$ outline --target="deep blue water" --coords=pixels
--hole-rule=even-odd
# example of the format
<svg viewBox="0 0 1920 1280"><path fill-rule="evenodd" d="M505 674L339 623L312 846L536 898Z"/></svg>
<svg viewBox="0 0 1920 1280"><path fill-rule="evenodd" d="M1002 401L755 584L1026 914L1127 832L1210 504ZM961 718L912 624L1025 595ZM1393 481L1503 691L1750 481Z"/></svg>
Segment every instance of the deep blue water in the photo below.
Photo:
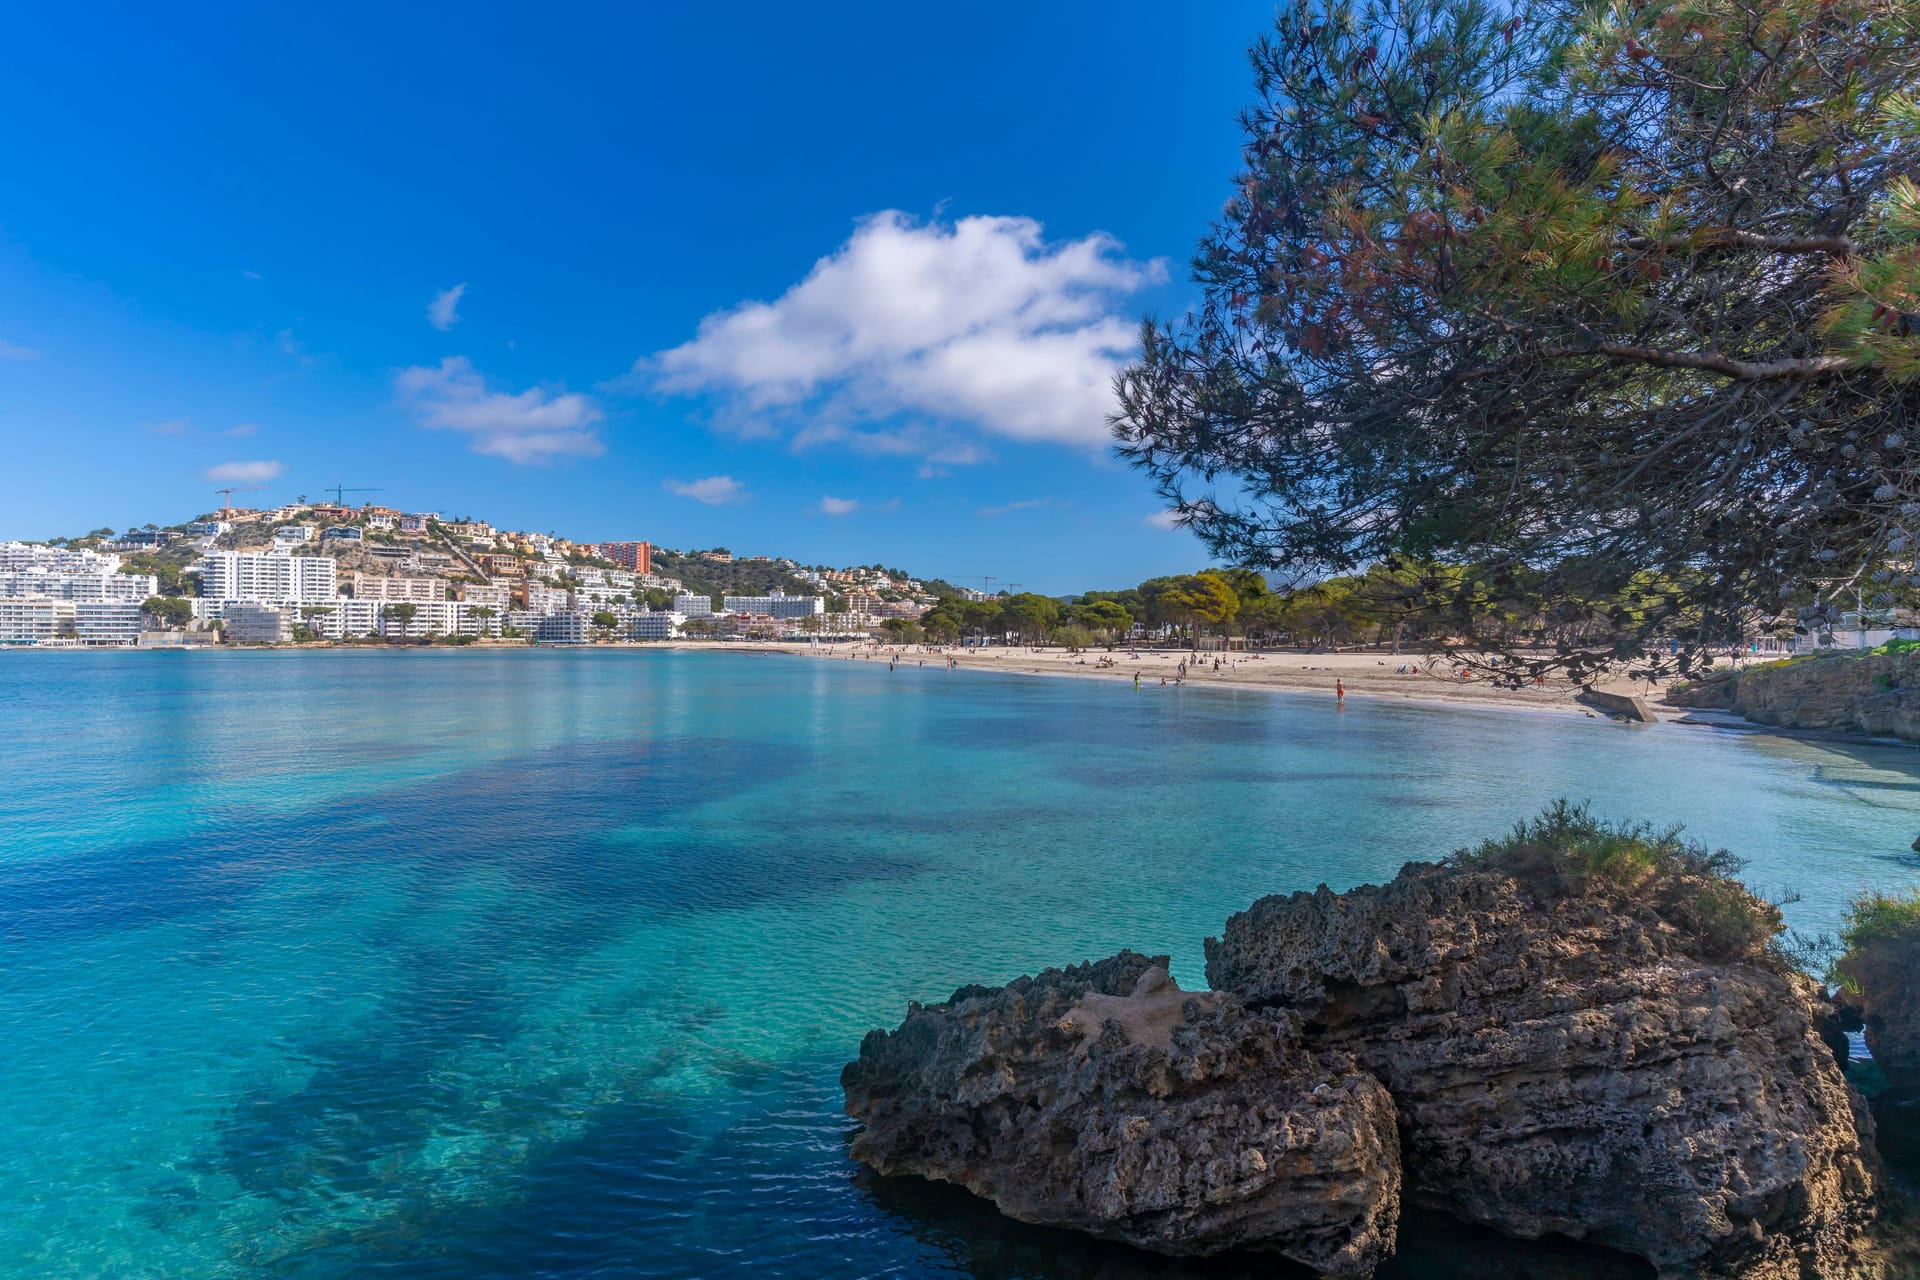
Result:
<svg viewBox="0 0 1920 1280"><path fill-rule="evenodd" d="M908 1000L1130 947L1172 954L1182 983L1201 984L1201 939L1260 893L1370 881L1496 831L1561 795L1688 829L1747 858L1751 884L1804 895L1788 911L1796 928L1831 929L1851 892L1919 880L1920 753L1548 716L1130 685L723 653L426 651L390 653L0 654L0 1275L92 1277L920 1276L1124 1278L1241 1274L1239 1262L1197 1269L1005 1223L960 1193L863 1177L846 1161L836 1073L869 1026L896 1024ZM1393 1275L1424 1280L1485 1273L1484 1245L1410 1223ZM1571 1273L1524 1249L1497 1263L1512 1275Z"/></svg>

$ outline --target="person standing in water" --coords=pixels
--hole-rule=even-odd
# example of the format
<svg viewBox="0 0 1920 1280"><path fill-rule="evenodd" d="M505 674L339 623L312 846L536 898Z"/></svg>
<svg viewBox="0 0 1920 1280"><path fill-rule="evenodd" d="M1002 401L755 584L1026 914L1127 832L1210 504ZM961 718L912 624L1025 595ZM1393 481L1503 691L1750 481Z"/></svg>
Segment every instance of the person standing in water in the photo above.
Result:
<svg viewBox="0 0 1920 1280"><path fill-rule="evenodd" d="M1343 706L1345 693L1343 680L1336 678L1336 703Z"/></svg>

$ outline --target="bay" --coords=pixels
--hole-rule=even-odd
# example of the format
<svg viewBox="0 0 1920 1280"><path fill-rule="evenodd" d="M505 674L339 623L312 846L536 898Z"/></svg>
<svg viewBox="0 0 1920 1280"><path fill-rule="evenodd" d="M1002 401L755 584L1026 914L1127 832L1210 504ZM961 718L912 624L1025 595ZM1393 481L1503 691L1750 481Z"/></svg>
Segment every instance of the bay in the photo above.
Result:
<svg viewBox="0 0 1920 1280"><path fill-rule="evenodd" d="M1130 948L1170 954L1182 985L1203 985L1201 940L1260 894L1371 882L1505 828L1560 796L1668 825L1745 857L1749 884L1784 895L1795 929L1832 931L1850 894L1920 880L1920 752L1540 714L1060 679L724 652L474 651L0 655L0 1118L0 1274L32 1276L1153 1276L1239 1274L1240 1263L1186 1266L1007 1224L962 1194L862 1177L847 1160L836 1073L868 1027L897 1024L907 1001ZM1428 1227L1403 1233L1402 1278L1474 1274L1501 1245Z"/></svg>

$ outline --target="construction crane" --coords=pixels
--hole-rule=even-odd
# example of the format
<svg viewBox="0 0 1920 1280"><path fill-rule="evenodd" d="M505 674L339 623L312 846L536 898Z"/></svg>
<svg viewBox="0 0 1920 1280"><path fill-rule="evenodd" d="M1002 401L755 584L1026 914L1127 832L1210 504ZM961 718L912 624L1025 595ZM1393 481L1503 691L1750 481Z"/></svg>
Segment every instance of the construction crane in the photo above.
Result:
<svg viewBox="0 0 1920 1280"><path fill-rule="evenodd" d="M260 491L264 486L255 486L230 486L214 490L215 494L223 495L225 500L223 505L222 520L231 520L231 495L237 492L243 493Z"/></svg>
<svg viewBox="0 0 1920 1280"><path fill-rule="evenodd" d="M967 582L977 579L982 582L981 594L985 596L992 596L992 583L1000 580L997 576L974 573L943 573L935 576L947 581L956 583Z"/></svg>
<svg viewBox="0 0 1920 1280"><path fill-rule="evenodd" d="M368 488L352 488L341 485L336 485L329 487L323 487L318 491L322 493L331 492L335 494L335 506L344 506L344 493L349 492L355 492L359 493L384 491L378 487Z"/></svg>

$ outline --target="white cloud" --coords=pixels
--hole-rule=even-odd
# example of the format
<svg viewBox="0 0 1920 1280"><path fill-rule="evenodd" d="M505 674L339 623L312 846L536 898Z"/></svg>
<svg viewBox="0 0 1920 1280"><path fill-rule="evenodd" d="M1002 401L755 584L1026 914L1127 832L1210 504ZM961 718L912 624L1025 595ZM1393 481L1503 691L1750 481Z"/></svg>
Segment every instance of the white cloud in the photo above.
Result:
<svg viewBox="0 0 1920 1280"><path fill-rule="evenodd" d="M183 436L189 433L190 425L186 419L171 419L159 422L142 424L143 428L152 434L164 436Z"/></svg>
<svg viewBox="0 0 1920 1280"><path fill-rule="evenodd" d="M830 517L841 517L863 511L892 511L898 508L900 502L897 498L879 504L823 495L818 508L821 513Z"/></svg>
<svg viewBox="0 0 1920 1280"><path fill-rule="evenodd" d="M720 505L745 501L748 495L743 485L729 476L721 475L688 482L666 481L664 487L675 494L711 505Z"/></svg>
<svg viewBox="0 0 1920 1280"><path fill-rule="evenodd" d="M4 340L0 340L0 360L14 361L37 360L40 354L38 350L15 344Z"/></svg>
<svg viewBox="0 0 1920 1280"><path fill-rule="evenodd" d="M252 423L239 423L221 433L224 436L234 438L243 438L252 436L258 429L258 424Z"/></svg>
<svg viewBox="0 0 1920 1280"><path fill-rule="evenodd" d="M1049 507L1054 505L1055 499L1051 497L1020 500L997 506L984 507L976 511L976 517L993 518L1021 511Z"/></svg>
<svg viewBox="0 0 1920 1280"><path fill-rule="evenodd" d="M927 461L933 465L972 466L994 461L996 456L982 445L962 442L941 447L928 456Z"/></svg>
<svg viewBox="0 0 1920 1280"><path fill-rule="evenodd" d="M850 239L772 303L750 302L707 316L693 340L637 363L633 372L667 393L718 395L737 416L805 410L835 421L909 414L1022 440L1094 445L1107 441L1113 375L1137 347L1135 323L1118 312L1123 298L1166 275L1163 263L1126 260L1117 241L1102 234L1050 245L1034 219L972 216L951 224L918 222L895 210L862 219Z"/></svg>
<svg viewBox="0 0 1920 1280"><path fill-rule="evenodd" d="M929 453L917 472L918 477L924 479L943 477L951 474L950 467L974 466L995 461L995 455L985 447L976 443L962 441L942 445Z"/></svg>
<svg viewBox="0 0 1920 1280"><path fill-rule="evenodd" d="M484 379L465 357L447 357L437 366L414 366L401 371L393 381L400 400L425 427L467 433L475 452L500 457L519 464L546 461L559 456L599 456L605 448L590 427L604 417L600 410L583 394L537 388L518 393L488 391Z"/></svg>
<svg viewBox="0 0 1920 1280"><path fill-rule="evenodd" d="M207 470L206 478L217 483L248 484L261 484L280 477L286 469L281 462L270 460L225 462Z"/></svg>
<svg viewBox="0 0 1920 1280"><path fill-rule="evenodd" d="M258 272L251 269L244 268L240 271L243 277L251 281L259 281L263 279L262 275Z"/></svg>
<svg viewBox="0 0 1920 1280"><path fill-rule="evenodd" d="M1166 531L1172 531L1180 528L1178 512L1168 510L1153 513L1145 518L1144 523L1150 527Z"/></svg>
<svg viewBox="0 0 1920 1280"><path fill-rule="evenodd" d="M464 282L443 291L434 298L427 308L429 323L436 329L444 332L451 329L459 320L457 309L467 287Z"/></svg>

